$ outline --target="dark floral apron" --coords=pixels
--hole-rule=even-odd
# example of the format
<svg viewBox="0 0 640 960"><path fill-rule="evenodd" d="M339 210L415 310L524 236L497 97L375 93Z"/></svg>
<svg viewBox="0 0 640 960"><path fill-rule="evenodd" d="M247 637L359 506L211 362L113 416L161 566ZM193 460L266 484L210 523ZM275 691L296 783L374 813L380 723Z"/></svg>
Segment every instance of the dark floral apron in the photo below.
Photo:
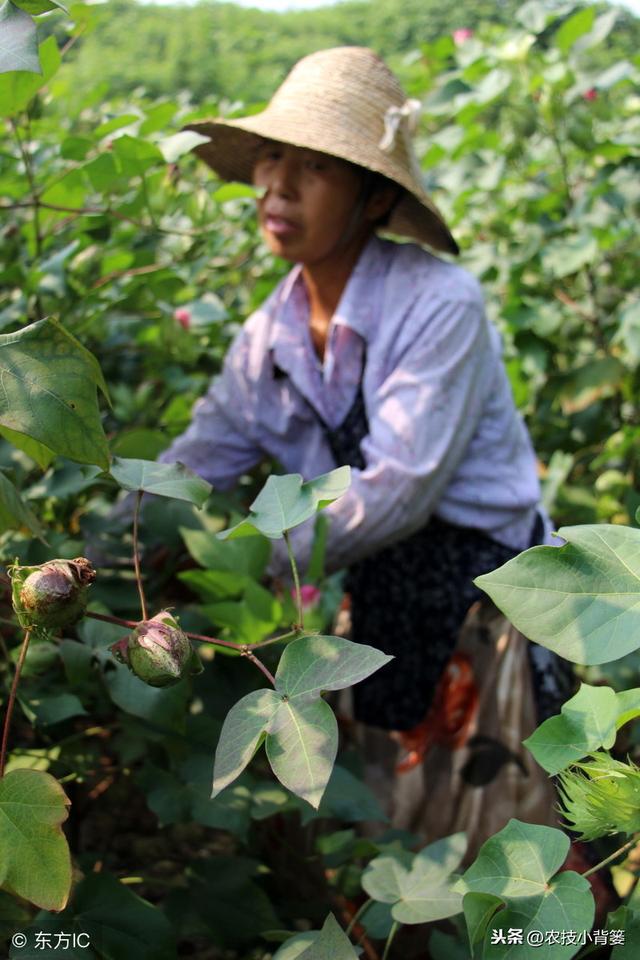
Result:
<svg viewBox="0 0 640 960"><path fill-rule="evenodd" d="M479 529L459 527L433 515L419 531L350 566L344 586L351 599L352 640L374 646L396 658L353 689L354 716L359 722L389 730L409 730L423 721L445 668L454 651L460 630L471 605L485 596L472 582L475 577L494 569L516 556L518 551L497 542ZM544 648L529 643L529 656L539 722L556 713L574 689L574 679L570 665ZM331 429L315 410L337 466L348 465L362 470L366 466L360 444L369 431L361 378L355 399L342 424ZM540 543L545 529L538 515L529 545ZM279 378L286 374L277 366L273 374Z"/></svg>

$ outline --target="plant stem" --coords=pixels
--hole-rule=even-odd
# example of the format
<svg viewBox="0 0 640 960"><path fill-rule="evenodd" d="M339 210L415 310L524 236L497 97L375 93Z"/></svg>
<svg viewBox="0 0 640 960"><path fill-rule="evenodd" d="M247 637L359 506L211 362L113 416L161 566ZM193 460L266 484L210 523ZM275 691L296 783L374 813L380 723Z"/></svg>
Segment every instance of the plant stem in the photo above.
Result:
<svg viewBox="0 0 640 960"><path fill-rule="evenodd" d="M616 859L622 854L629 850L637 844L639 839L639 835L635 835L634 837L607 857L597 864L583 873L582 876L586 878L603 868Z"/></svg>
<svg viewBox="0 0 640 960"><path fill-rule="evenodd" d="M138 626L137 622L124 619L117 617L97 613L90 611L85 611L84 616L93 619L133 629Z"/></svg>
<svg viewBox="0 0 640 960"><path fill-rule="evenodd" d="M286 544L294 581L296 596L296 601L298 621L294 626L303 629L303 621L302 600L300 587L300 583L296 561L293 552L291 544L289 531L284 531L284 537Z"/></svg>
<svg viewBox="0 0 640 960"><path fill-rule="evenodd" d="M263 647L274 643L281 642L290 638L298 635L300 631L296 628L281 635L275 636L262 641L246 645L247 649L251 650Z"/></svg>
<svg viewBox="0 0 640 960"><path fill-rule="evenodd" d="M275 687L275 678L260 659L253 654L250 650L245 647L242 651L242 655L245 657L257 666L273 686Z"/></svg>
<svg viewBox="0 0 640 960"><path fill-rule="evenodd" d="M243 652L246 645L231 641L223 640L191 632L185 631L186 634L189 638L201 641L207 643L227 647Z"/></svg>
<svg viewBox="0 0 640 960"><path fill-rule="evenodd" d="M391 929L385 945L384 954L383 952L382 960L387 960L391 945L399 927L399 923L395 920Z"/></svg>
<svg viewBox="0 0 640 960"><path fill-rule="evenodd" d="M351 919L345 931L346 935L349 936L359 920L372 903L372 898L369 898L361 905Z"/></svg>
<svg viewBox="0 0 640 960"><path fill-rule="evenodd" d="M4 776L8 739L13 710L15 701L17 688L28 647L31 634L31 629L26 629L14 675L5 717L1 748L0 749L0 779Z"/></svg>
<svg viewBox="0 0 640 960"><path fill-rule="evenodd" d="M559 159L561 172L569 208L573 207L575 203L569 173L569 166L558 134L554 116L550 116L547 131L554 144Z"/></svg>
<svg viewBox="0 0 640 960"><path fill-rule="evenodd" d="M154 230L158 229L155 215L151 205L146 176L143 172L141 175L141 183L145 206L149 215Z"/></svg>
<svg viewBox="0 0 640 960"><path fill-rule="evenodd" d="M148 616L142 581L139 558L138 528L140 508L143 494L143 490L138 490L133 520L133 557L136 579L141 605L142 620L146 621Z"/></svg>
<svg viewBox="0 0 640 960"><path fill-rule="evenodd" d="M40 259L42 253L43 241L40 218L40 200L32 164L32 158L21 136L17 125L14 121L10 120L11 125L23 162L27 179L31 193L30 205L33 210L33 224L36 259ZM36 319L40 320L44 315L44 310L40 296L36 290L35 297ZM27 138L30 139L30 120L27 112L26 119Z"/></svg>

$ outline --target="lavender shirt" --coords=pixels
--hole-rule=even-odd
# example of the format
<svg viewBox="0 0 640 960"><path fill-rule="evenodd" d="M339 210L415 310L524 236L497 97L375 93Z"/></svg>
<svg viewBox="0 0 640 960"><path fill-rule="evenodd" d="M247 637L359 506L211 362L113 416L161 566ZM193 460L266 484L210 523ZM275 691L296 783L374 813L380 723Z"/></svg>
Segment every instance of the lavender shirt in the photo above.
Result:
<svg viewBox="0 0 640 960"><path fill-rule="evenodd" d="M353 469L350 491L328 508L327 570L339 569L417 530L433 513L455 524L482 529L495 539L518 550L528 546L540 495L535 458L525 426L516 410L502 361L499 335L486 318L481 290L475 279L461 267L439 259L413 244L398 244L375 237L369 241L351 275L329 327L324 363L317 360L308 325L308 303L300 266L295 266L258 311L251 315L230 346L222 372L196 404L191 425L160 458L165 461L181 460L220 489L229 489L241 475L267 455L275 457L287 472L298 472L307 480L335 467L316 412L331 426L340 425L355 398L366 343L367 358L363 387L370 432L361 445L367 468ZM306 523L292 531L292 544L303 571L308 561L313 525ZM278 576L289 570L284 544L274 541L270 572ZM287 375L274 377L274 365Z"/></svg>

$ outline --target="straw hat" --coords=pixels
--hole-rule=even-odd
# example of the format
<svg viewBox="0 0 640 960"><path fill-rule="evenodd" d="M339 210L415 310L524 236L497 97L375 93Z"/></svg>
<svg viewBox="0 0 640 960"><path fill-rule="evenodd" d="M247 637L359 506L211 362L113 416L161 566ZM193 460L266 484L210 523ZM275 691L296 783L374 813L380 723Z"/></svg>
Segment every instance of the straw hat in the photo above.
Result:
<svg viewBox="0 0 640 960"><path fill-rule="evenodd" d="M379 173L405 188L391 215L386 231L425 243L440 251L458 253L458 247L438 210L424 190L421 174L410 139L416 125L420 102L407 99L398 81L380 58L370 49L359 47L340 47L316 52L300 60L293 68L263 111L248 117L231 120L216 119L190 124L186 128L209 137L209 141L193 149L223 179L251 183L254 158L261 141L266 138L326 153Z"/></svg>

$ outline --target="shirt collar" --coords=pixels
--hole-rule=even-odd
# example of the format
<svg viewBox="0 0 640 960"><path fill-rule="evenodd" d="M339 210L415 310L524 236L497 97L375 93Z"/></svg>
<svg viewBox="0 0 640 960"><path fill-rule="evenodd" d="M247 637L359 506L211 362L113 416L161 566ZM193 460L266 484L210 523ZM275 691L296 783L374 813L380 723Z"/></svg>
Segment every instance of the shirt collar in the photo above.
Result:
<svg viewBox="0 0 640 960"><path fill-rule="evenodd" d="M390 260L384 256L384 247L390 243L373 235L367 242L348 280L332 319L332 323L350 327L366 341L370 339L370 331L375 324L382 299L375 287L382 285ZM302 266L298 263L283 280L278 294L275 298L269 345L270 350L284 341L300 340L302 326L308 322L308 301L302 273Z"/></svg>

